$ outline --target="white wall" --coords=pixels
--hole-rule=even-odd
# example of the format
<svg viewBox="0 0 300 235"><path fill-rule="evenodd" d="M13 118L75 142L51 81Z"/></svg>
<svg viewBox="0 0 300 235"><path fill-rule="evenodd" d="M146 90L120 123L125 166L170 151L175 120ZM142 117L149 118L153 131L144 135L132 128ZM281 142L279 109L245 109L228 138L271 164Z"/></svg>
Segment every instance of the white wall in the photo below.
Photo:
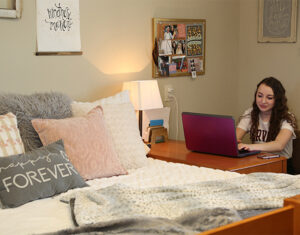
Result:
<svg viewBox="0 0 300 235"><path fill-rule="evenodd" d="M254 0L241 0L240 7L239 57L239 75L238 79L239 83L237 91L238 91L238 110L240 114L248 107L250 107L253 101L256 84L264 78L269 76L273 76L281 80L286 90L288 101L291 111L295 113L299 124L300 114L300 102L299 98L300 90L300 80L299 76L300 72L300 51L299 28L299 6L297 11L298 15L297 32L297 43L257 43L258 27L258 1Z"/></svg>
<svg viewBox="0 0 300 235"><path fill-rule="evenodd" d="M180 133L179 138L183 139L180 115L181 111L205 112L237 115L238 79L238 55L240 4L240 0L111 0L107 1L99 0L80 0L81 34L83 56L35 56L36 48L36 23L35 0L23 0L23 10L21 19L0 19L1 38L0 49L0 75L1 91L27 94L35 92L52 91L60 91L66 93L74 99L82 101L91 101L120 91L122 82L129 80L152 79L152 58L151 54L152 46L152 30L151 21L153 17L162 18L173 18L206 19L207 25L206 40L206 74L193 81L188 77L180 77L159 79L160 88L163 96L164 84L172 84L179 103L179 115L177 119L174 104L164 103L173 107L171 115L171 138L175 137L176 120L178 119L180 124ZM242 69L250 70L243 63ZM241 90L246 85L240 84Z"/></svg>

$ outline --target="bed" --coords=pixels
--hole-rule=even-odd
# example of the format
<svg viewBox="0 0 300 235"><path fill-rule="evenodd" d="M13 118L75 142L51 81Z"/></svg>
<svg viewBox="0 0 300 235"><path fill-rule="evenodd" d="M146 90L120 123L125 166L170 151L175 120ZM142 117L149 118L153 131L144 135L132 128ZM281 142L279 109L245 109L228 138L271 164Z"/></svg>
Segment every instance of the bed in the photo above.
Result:
<svg viewBox="0 0 300 235"><path fill-rule="evenodd" d="M0 158L0 175L2 182L0 186L0 225L2 234L82 234L92 232L100 234L176 234L225 234L300 234L300 227L296 222L300 217L300 176L274 173L262 173L242 174L157 160L146 157L148 149L140 139L134 111L127 92L124 91L113 96L92 102L75 102L63 94L55 93L41 93L30 95L0 94L0 115L5 115L10 112L14 114L20 136L19 143L21 138L24 148L13 148L20 153ZM15 167L10 167L14 175L8 174L4 167L22 165L15 173ZM24 162L29 163L30 169L22 173L27 166ZM15 193L6 196L7 191ZM39 163L43 156L47 156Z"/></svg>

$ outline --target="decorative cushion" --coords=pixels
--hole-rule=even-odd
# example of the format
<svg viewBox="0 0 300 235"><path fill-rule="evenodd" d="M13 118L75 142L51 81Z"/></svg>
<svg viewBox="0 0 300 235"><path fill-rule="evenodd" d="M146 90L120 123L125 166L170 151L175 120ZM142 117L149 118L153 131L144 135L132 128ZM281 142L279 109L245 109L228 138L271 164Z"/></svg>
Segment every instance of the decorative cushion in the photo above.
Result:
<svg viewBox="0 0 300 235"><path fill-rule="evenodd" d="M63 94L56 92L51 92L47 93L37 93L29 95L12 94L0 93L0 115L7 114L5 113L12 112L17 118L18 126L23 143L26 151L29 151L41 147L42 145L38 135L32 126L31 120L35 118L40 118L59 119L68 117L72 117L71 104L70 106L72 100L67 96Z"/></svg>
<svg viewBox="0 0 300 235"><path fill-rule="evenodd" d="M62 140L56 142L44 147L23 154L0 158L0 203L2 208L15 207L37 199L49 197L66 191L69 189L88 186L70 162L65 152Z"/></svg>
<svg viewBox="0 0 300 235"><path fill-rule="evenodd" d="M127 169L134 169L145 166L147 162L144 144L141 138L135 113L132 103L125 103L123 104L102 104L104 112L104 118L109 130L111 132L118 155L123 166Z"/></svg>
<svg viewBox="0 0 300 235"><path fill-rule="evenodd" d="M149 146L144 143L144 147L146 155L150 152L151 149L148 147Z"/></svg>
<svg viewBox="0 0 300 235"><path fill-rule="evenodd" d="M80 116L86 113L92 108L97 105L101 105L103 109L105 122L112 136L114 144L120 160L122 164L127 170L141 167L146 165L147 163L146 155L143 141L139 133L138 124L134 108L130 100L129 96L129 92L125 90L113 96L98 100L91 103L87 102L72 102L72 111L74 116Z"/></svg>
<svg viewBox="0 0 300 235"><path fill-rule="evenodd" d="M67 155L70 160L79 172L82 177L87 180L96 178L107 177L117 175L126 174L127 172L122 166L119 160L113 145L111 137L106 127L103 119L101 107L98 106L89 112L86 116L61 119L36 119L32 120L33 126L38 133L41 140L44 145L47 145L59 139L63 139Z"/></svg>
<svg viewBox="0 0 300 235"><path fill-rule="evenodd" d="M17 121L16 116L12 113L10 112L4 115L0 115L0 157L19 154L24 153L24 146L22 140L20 136L19 130L17 126Z"/></svg>
<svg viewBox="0 0 300 235"><path fill-rule="evenodd" d="M99 105L106 104L118 104L131 103L128 89L113 96L108 97L92 102L81 102L73 101L71 104L72 112L74 117L82 116L86 115L88 112L94 108Z"/></svg>

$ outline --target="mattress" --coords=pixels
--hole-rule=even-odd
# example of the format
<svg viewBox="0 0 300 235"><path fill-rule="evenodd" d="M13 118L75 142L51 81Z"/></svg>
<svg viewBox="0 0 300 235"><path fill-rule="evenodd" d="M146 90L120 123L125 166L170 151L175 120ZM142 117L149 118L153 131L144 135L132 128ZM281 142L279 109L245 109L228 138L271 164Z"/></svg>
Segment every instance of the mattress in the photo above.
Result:
<svg viewBox="0 0 300 235"><path fill-rule="evenodd" d="M205 181L224 179L231 179L242 176L238 173L218 170L202 167L191 166L177 163L170 163L149 158L147 158L147 166L132 170L129 170L128 175L124 175L98 179L87 181L88 184L95 189L101 189L116 184L122 184L139 188L146 188L160 186L167 186L180 185ZM60 198L70 195L78 190L86 190L89 188L82 188L78 189L74 189L51 198L42 199L34 201L13 209L0 209L0 224L1 230L0 234L37 234L55 231L74 227L71 216L70 208L68 204L61 202Z"/></svg>

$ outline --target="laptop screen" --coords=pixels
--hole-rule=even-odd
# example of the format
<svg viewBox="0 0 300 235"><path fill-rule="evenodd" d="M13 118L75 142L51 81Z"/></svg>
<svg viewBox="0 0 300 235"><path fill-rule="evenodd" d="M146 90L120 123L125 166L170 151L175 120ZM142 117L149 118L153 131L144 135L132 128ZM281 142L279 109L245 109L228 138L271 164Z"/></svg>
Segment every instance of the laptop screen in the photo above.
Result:
<svg viewBox="0 0 300 235"><path fill-rule="evenodd" d="M238 156L238 152L235 128L235 122L233 117L229 116L217 115L198 113L183 112L182 117L184 133L186 144L186 146L189 150L194 151L206 153L229 156Z"/></svg>

